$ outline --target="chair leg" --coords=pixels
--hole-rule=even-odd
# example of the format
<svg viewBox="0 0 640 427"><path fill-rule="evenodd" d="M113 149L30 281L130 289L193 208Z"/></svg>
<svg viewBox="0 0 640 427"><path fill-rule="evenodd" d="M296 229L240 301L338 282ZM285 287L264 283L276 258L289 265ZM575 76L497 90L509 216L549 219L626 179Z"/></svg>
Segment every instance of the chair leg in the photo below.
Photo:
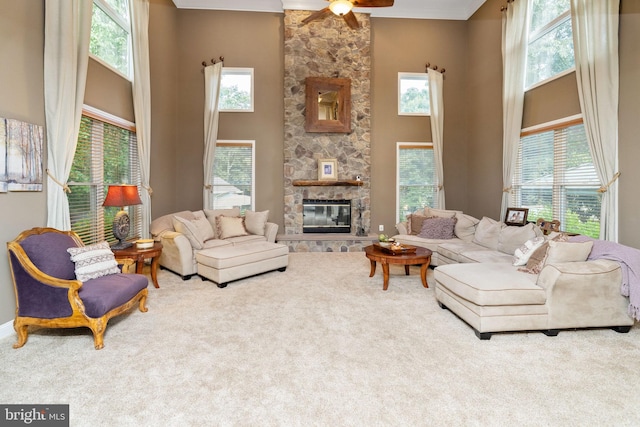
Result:
<svg viewBox="0 0 640 427"><path fill-rule="evenodd" d="M559 331L558 329L550 329L548 330L542 330L541 332L547 336L549 336L554 337L558 335Z"/></svg>
<svg viewBox="0 0 640 427"><path fill-rule="evenodd" d="M106 328L107 321L104 320L104 317L99 318L90 320L90 324L88 325L92 332L94 337L94 346L96 350L101 350L104 346L104 335Z"/></svg>
<svg viewBox="0 0 640 427"><path fill-rule="evenodd" d="M492 333L488 332L486 332L482 333L474 329L474 331L477 337L481 340L490 340Z"/></svg>
<svg viewBox="0 0 640 427"><path fill-rule="evenodd" d="M14 350L21 347L27 342L28 336L28 325L20 323L19 319L14 319L14 328L16 332L18 340L13 346Z"/></svg>
<svg viewBox="0 0 640 427"><path fill-rule="evenodd" d="M143 294L139 302L139 310L142 312L147 312L148 310L148 308L146 306L147 294Z"/></svg>

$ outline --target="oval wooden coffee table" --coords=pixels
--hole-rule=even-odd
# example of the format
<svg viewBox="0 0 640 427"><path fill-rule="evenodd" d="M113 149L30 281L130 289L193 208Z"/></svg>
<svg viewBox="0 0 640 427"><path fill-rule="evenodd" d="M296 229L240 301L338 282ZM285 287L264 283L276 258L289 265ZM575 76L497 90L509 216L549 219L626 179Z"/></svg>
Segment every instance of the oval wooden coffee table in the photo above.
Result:
<svg viewBox="0 0 640 427"><path fill-rule="evenodd" d="M374 276L376 269L376 263L379 262L382 264L383 272L383 290L388 290L389 272L389 264L405 265L405 274L409 276L409 267L412 265L421 265L420 276L424 287L429 288L426 277L427 269L431 260L432 251L425 248L417 247L415 253L395 254L384 251L376 245L371 245L364 248L365 253L371 264L370 277Z"/></svg>

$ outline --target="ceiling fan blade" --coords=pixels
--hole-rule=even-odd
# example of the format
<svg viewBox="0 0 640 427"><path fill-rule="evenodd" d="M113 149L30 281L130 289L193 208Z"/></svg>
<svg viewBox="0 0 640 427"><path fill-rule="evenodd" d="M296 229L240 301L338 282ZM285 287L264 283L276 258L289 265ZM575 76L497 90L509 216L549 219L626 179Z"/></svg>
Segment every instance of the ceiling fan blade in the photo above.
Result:
<svg viewBox="0 0 640 427"><path fill-rule="evenodd" d="M388 7L393 6L394 2L394 0L355 0L351 2L354 4L354 7L365 7L369 8L374 7Z"/></svg>
<svg viewBox="0 0 640 427"><path fill-rule="evenodd" d="M355 15L351 10L347 14L343 15L343 17L348 26L353 29L357 29L360 27L357 19Z"/></svg>
<svg viewBox="0 0 640 427"><path fill-rule="evenodd" d="M313 13L306 18L302 20L302 24L306 24L314 20L321 19L325 18L327 15L331 14L331 10L327 7L325 8L320 10Z"/></svg>

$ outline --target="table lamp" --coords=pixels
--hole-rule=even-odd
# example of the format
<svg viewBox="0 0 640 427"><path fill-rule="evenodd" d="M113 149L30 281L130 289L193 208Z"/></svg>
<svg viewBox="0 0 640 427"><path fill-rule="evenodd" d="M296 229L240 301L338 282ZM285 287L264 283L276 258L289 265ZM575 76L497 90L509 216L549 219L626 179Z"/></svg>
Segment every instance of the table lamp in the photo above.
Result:
<svg viewBox="0 0 640 427"><path fill-rule="evenodd" d="M107 194L103 204L106 207L114 206L122 208L114 218L112 230L114 235L119 242L112 246L112 249L124 249L133 245L133 243L124 241L129 236L130 226L130 219L128 213L124 210L124 206L136 205L142 203L139 196L137 186L133 185L126 185L113 185L109 186Z"/></svg>

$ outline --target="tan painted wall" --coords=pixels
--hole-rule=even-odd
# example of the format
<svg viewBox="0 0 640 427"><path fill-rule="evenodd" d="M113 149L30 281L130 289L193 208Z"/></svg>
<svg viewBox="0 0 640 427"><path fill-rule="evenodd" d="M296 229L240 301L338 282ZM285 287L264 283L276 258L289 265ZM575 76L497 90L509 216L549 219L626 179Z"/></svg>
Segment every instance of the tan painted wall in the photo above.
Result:
<svg viewBox="0 0 640 427"><path fill-rule="evenodd" d="M45 122L44 113L43 82L43 60L44 38L41 30L44 26L44 6L42 0L26 0L18 2L11 0L0 0L0 50L3 56L3 65L0 69L0 117L16 119L43 126ZM0 193L0 240L4 249L4 242L12 241L21 231L34 227L46 225L46 189L41 192L18 192ZM9 269L7 256L0 257L0 325L12 320L15 312L15 303L14 292Z"/></svg>
<svg viewBox="0 0 640 427"><path fill-rule="evenodd" d="M466 165L468 156L467 145L467 54L467 24L462 21L443 21L371 18L372 36L372 132L371 152L372 166L371 189L371 220L372 232L377 232L379 224L384 225L386 234L395 233L396 209L395 178L396 142L431 142L430 118L424 117L398 116L397 85L398 72L425 72L425 66L427 62L445 69L444 88L444 102L445 108L443 157L445 176L444 183L447 208L466 210L466 190L468 175Z"/></svg>
<svg viewBox="0 0 640 427"><path fill-rule="evenodd" d="M255 99L254 113L220 113L218 139L256 140L256 210L270 210L269 220L277 223L283 231L283 140L284 126L283 83L283 15L274 13L227 12L192 10L179 10L178 15L178 51L176 55L178 95L176 147L177 194L175 208L180 209L202 209L202 197L204 138L203 122L204 100L204 82L202 62L224 55L226 67L254 67Z"/></svg>
<svg viewBox="0 0 640 427"><path fill-rule="evenodd" d="M177 19L178 11L171 0L150 0L149 45L150 52L151 108L152 119L151 140L151 164L150 185L153 189L152 202L152 219L181 209L177 202L180 185L177 174L178 158L177 153L181 148L176 137L178 121L177 113L178 109L177 101L179 90L178 71L178 24Z"/></svg>

